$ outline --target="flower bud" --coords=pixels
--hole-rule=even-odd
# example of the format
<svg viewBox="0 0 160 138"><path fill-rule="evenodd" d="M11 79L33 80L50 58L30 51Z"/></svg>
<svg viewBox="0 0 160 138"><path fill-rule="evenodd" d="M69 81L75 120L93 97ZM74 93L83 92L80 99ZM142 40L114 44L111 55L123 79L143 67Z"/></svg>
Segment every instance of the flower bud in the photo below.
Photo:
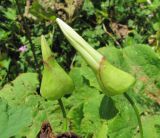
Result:
<svg viewBox="0 0 160 138"><path fill-rule="evenodd" d="M41 36L41 44L42 54L44 65L44 69L42 75L41 89L40 90L41 95L47 99L52 100L57 100L64 96L66 94L68 94L72 92L74 88L73 82L71 78L69 76L56 61L54 58L53 54L48 46L44 36Z"/></svg>
<svg viewBox="0 0 160 138"><path fill-rule="evenodd" d="M98 81L103 91L107 96L111 96L123 93L127 91L134 83L135 82L135 78L131 75L130 74L119 69L115 67L108 62L103 55L102 55L88 44L83 38L79 35L69 26L64 22L61 19L57 18L56 20L63 33L68 40L71 44L80 54L85 60L93 70L95 73Z"/></svg>

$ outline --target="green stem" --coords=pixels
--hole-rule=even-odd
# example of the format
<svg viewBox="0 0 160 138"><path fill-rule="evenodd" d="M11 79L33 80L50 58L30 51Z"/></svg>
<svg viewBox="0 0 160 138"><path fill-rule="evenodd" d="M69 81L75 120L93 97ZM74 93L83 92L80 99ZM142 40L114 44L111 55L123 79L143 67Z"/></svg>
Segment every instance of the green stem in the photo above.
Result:
<svg viewBox="0 0 160 138"><path fill-rule="evenodd" d="M124 93L124 95L129 102L133 108L134 110L138 121L139 127L141 138L143 138L143 131L141 119L139 113L138 109L134 102L131 98L127 93Z"/></svg>
<svg viewBox="0 0 160 138"><path fill-rule="evenodd" d="M59 99L58 102L60 106L64 120L65 120L64 123L64 130L67 131L68 129L68 124L67 117L64 105L63 104L62 99Z"/></svg>
<svg viewBox="0 0 160 138"><path fill-rule="evenodd" d="M66 112L61 98L60 100L59 98L58 102L60 106L62 113L64 118L66 118Z"/></svg>
<svg viewBox="0 0 160 138"><path fill-rule="evenodd" d="M33 55L35 66L34 65L36 72L37 70L37 72L39 76L39 80L41 80L41 73L40 68L38 62L38 58L37 60L36 54L35 47L32 41L31 36L30 28L28 27L26 19L23 15L23 12L21 10L21 6L18 0L15 0L18 12L22 20L22 27L23 27L25 31L25 35L28 40L31 47L31 50Z"/></svg>

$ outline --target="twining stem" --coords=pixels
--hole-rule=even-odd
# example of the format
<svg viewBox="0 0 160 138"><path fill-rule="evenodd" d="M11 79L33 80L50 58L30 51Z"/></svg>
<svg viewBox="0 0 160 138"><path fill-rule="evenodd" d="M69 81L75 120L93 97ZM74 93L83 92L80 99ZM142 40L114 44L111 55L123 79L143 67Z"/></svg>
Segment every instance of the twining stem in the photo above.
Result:
<svg viewBox="0 0 160 138"><path fill-rule="evenodd" d="M138 109L134 102L131 98L127 93L124 93L124 95L129 102L133 108L134 110L138 121L139 127L141 138L143 138L143 131L141 119L139 113Z"/></svg>
<svg viewBox="0 0 160 138"><path fill-rule="evenodd" d="M67 117L64 105L63 104L62 99L58 99L58 102L60 106L64 120L65 120L64 123L64 130L66 131L68 128L68 124Z"/></svg>
<svg viewBox="0 0 160 138"><path fill-rule="evenodd" d="M28 26L25 18L24 17L22 12L21 11L21 6L18 0L15 0L17 7L18 12L22 20L22 27L23 27L25 31L25 35L28 40L31 47L31 49L33 56L35 65L35 69L37 72L39 76L39 80L41 80L41 74L40 67L39 67L37 58L35 52L35 47L32 41L31 36L30 30Z"/></svg>
<svg viewBox="0 0 160 138"><path fill-rule="evenodd" d="M104 30L113 40L121 49L122 47L118 41L116 40L112 34L108 32L104 24L102 26Z"/></svg>

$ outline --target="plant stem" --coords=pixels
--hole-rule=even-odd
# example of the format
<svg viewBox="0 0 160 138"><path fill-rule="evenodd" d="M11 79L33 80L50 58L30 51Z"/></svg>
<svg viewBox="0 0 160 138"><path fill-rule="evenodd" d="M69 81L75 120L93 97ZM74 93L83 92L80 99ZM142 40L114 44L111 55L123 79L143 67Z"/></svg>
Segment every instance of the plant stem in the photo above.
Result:
<svg viewBox="0 0 160 138"><path fill-rule="evenodd" d="M64 120L65 118L64 125L64 130L66 131L68 128L68 124L67 117L64 105L63 104L62 99L58 99L58 102L60 106L62 113Z"/></svg>
<svg viewBox="0 0 160 138"><path fill-rule="evenodd" d="M64 118L66 118L66 112L61 98L60 100L59 98L58 102L61 108L62 113Z"/></svg>
<svg viewBox="0 0 160 138"><path fill-rule="evenodd" d="M129 95L126 93L124 93L124 95L129 102L133 108L135 112L138 122L140 132L141 138L143 138L143 131L141 119L139 113L138 109L136 105Z"/></svg>
<svg viewBox="0 0 160 138"><path fill-rule="evenodd" d="M35 66L34 65L36 72L37 70L37 72L39 76L39 80L41 80L41 74L40 67L39 67L37 58L35 52L35 47L32 41L31 36L30 30L28 26L25 18L24 17L22 12L21 11L21 6L18 1L19 0L15 0L17 7L18 12L22 20L22 26L24 29L26 38L27 38L31 47L31 50L33 55Z"/></svg>
<svg viewBox="0 0 160 138"><path fill-rule="evenodd" d="M104 24L102 26L104 30L113 40L121 49L122 47L118 41L116 40L112 34L108 32Z"/></svg>

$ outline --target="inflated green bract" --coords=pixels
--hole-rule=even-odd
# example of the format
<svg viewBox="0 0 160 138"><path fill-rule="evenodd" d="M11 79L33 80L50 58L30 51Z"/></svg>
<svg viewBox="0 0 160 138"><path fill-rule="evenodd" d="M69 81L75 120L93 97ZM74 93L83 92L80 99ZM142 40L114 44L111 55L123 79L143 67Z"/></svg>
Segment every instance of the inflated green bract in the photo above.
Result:
<svg viewBox="0 0 160 138"><path fill-rule="evenodd" d="M128 73L121 70L115 67L111 64L105 59L104 58L101 62L100 67L97 74L97 78L99 83L101 87L104 92L105 93L109 96L111 96L123 93L127 91L133 84L135 81L134 77L133 77Z"/></svg>
<svg viewBox="0 0 160 138"><path fill-rule="evenodd" d="M79 35L69 26L64 22L61 19L57 18L56 20L58 24L65 36L71 44L80 54L90 66L93 70L95 73L97 77L97 79L104 93L108 96L112 96L120 94L126 92L135 82L135 78L131 75L130 74L119 69L112 65L105 59L103 55L102 55L88 44L83 38Z"/></svg>
<svg viewBox="0 0 160 138"><path fill-rule="evenodd" d="M72 80L70 77L56 61L54 58L53 54L50 49L48 45L47 44L46 40L44 36L41 36L41 44L42 54L44 65L44 69L42 75L41 90L40 88L41 95L47 99L52 100L57 100L64 96L65 94L69 94L73 91L74 87L74 85Z"/></svg>

